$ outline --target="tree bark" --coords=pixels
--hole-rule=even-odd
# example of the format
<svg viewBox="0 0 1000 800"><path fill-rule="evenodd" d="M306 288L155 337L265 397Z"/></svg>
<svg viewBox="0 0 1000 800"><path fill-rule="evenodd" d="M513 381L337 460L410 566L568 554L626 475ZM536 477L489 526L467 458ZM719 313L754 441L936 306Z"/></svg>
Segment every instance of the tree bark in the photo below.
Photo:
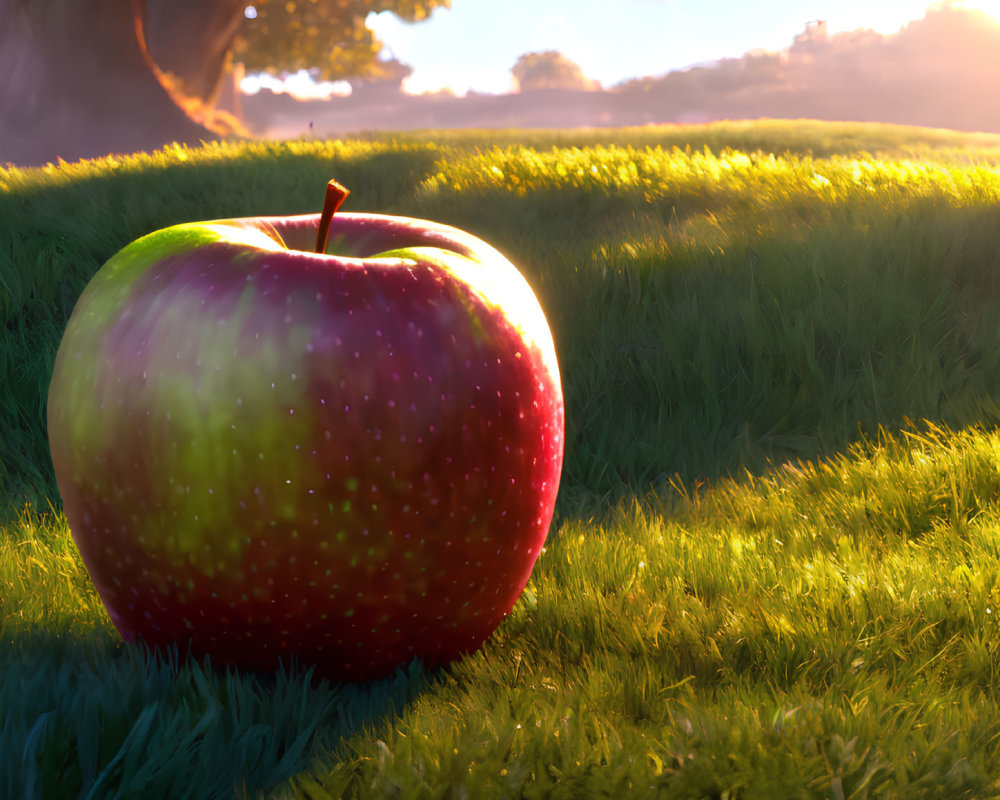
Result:
<svg viewBox="0 0 1000 800"><path fill-rule="evenodd" d="M88 0L84 3L61 0L0 0L0 135L0 164L38 165L61 158L65 160L154 149L175 141L195 144L216 137L210 130L192 120L174 101L149 66L143 43L137 38L130 0Z"/></svg>

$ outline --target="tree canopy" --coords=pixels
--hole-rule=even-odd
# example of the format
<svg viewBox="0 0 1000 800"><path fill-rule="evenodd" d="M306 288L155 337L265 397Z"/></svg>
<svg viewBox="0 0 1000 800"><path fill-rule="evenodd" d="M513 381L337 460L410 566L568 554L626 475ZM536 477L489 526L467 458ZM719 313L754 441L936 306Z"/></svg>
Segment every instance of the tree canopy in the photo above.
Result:
<svg viewBox="0 0 1000 800"><path fill-rule="evenodd" d="M450 0L257 0L253 4L255 18L245 18L234 36L234 54L251 71L264 71L276 74L313 68L321 79L334 80L370 73L378 68L377 56L382 46L365 24L368 13L390 11L404 20L412 22L426 19L436 7L450 7Z"/></svg>
<svg viewBox="0 0 1000 800"><path fill-rule="evenodd" d="M178 90L211 106L215 102L221 77L235 58L249 70L281 75L307 68L324 81L366 75L377 77L380 70L379 52L382 46L365 23L369 13L389 11L410 22L426 19L436 7L450 7L450 0L253 0L252 4L246 0L130 0L145 17L145 32L151 55L162 70L174 78Z"/></svg>

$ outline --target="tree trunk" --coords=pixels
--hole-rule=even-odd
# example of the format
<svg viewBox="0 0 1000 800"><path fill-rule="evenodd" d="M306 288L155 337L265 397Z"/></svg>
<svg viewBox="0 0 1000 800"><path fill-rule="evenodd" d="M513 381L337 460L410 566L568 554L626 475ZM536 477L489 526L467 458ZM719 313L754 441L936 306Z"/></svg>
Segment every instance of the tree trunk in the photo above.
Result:
<svg viewBox="0 0 1000 800"><path fill-rule="evenodd" d="M147 0L146 36L150 54L161 70L175 77L179 90L190 97L197 98L208 108L214 107L218 98L223 78L227 72L234 38L243 19L243 11L247 4L245 0Z"/></svg>
<svg viewBox="0 0 1000 800"><path fill-rule="evenodd" d="M65 160L154 149L174 141L194 143L215 138L212 132L192 120L173 100L151 69L144 43L138 38L129 0L89 0L82 2L59 0L0 0L0 135L0 164L37 165L60 158Z"/></svg>

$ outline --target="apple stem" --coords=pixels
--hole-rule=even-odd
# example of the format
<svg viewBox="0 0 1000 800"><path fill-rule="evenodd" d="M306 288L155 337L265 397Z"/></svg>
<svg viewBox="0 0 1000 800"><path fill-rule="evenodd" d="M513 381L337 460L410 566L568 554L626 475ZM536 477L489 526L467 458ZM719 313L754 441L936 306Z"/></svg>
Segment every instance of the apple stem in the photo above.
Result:
<svg viewBox="0 0 1000 800"><path fill-rule="evenodd" d="M319 254L325 253L332 219L337 210L349 194L349 190L335 180L330 180L327 186L323 210L320 218L315 252Z"/></svg>

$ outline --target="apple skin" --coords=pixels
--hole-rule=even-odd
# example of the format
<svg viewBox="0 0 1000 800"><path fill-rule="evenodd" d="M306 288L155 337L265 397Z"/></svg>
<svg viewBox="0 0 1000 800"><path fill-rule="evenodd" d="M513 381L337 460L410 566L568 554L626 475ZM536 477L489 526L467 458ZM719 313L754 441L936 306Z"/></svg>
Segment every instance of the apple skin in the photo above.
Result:
<svg viewBox="0 0 1000 800"><path fill-rule="evenodd" d="M529 578L551 523L563 460L564 406L554 344L541 308L526 281L509 261L484 241L447 225L386 215L343 213L333 219L331 248L349 255L311 253L320 215L223 220L173 226L140 238L111 258L90 281L71 315L58 352L48 394L47 421L54 470L71 532L110 618L125 640L167 647L241 669L272 671L293 656L333 681L381 678L416 657L433 668L479 648L512 608Z"/></svg>

